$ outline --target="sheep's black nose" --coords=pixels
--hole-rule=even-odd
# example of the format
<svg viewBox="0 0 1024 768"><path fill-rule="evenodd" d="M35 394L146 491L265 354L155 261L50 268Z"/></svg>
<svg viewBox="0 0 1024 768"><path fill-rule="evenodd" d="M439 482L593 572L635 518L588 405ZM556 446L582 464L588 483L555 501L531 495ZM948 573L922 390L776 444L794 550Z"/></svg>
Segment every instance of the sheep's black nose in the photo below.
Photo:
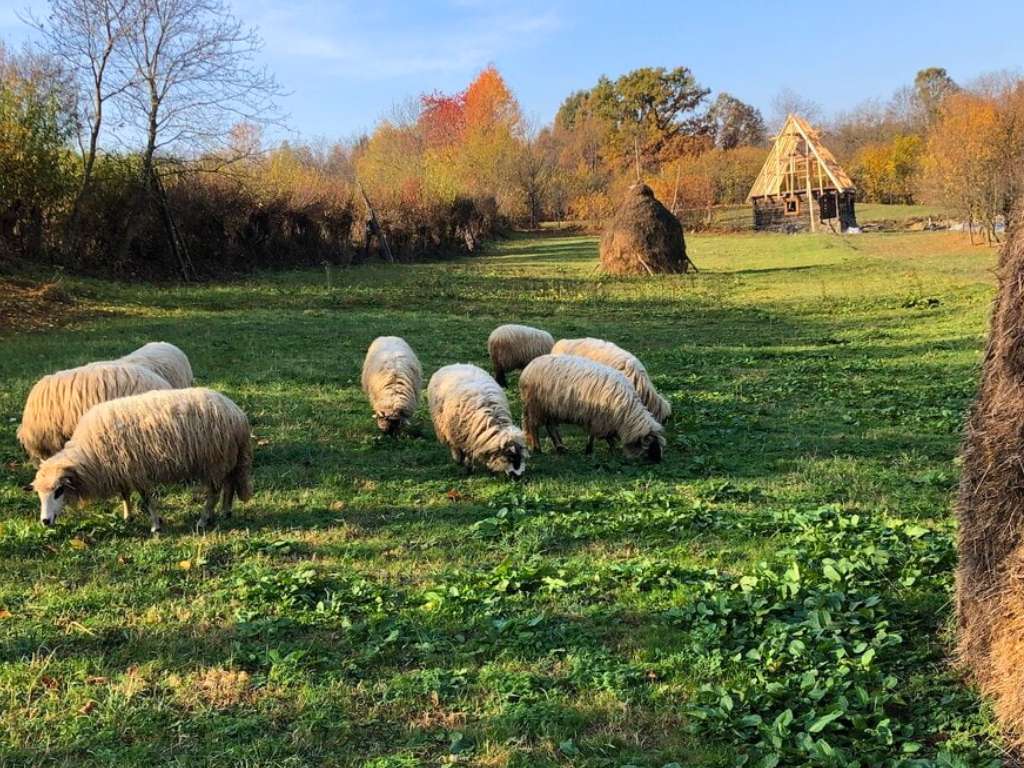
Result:
<svg viewBox="0 0 1024 768"><path fill-rule="evenodd" d="M51 526L53 521L48 519L43 519L40 521L44 524L43 525L48 527Z"/></svg>

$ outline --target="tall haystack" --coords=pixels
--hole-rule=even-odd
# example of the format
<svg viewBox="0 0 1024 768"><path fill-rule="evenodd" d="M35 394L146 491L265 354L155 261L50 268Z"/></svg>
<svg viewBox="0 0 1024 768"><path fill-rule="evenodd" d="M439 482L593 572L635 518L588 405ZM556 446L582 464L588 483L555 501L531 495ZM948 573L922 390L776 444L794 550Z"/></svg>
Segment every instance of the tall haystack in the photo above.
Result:
<svg viewBox="0 0 1024 768"><path fill-rule="evenodd" d="M956 605L958 625L958 653L960 661L992 702L1010 744L1017 750L1024 748L1024 201L1020 201L1013 219L1010 236L1004 247L998 266L998 287L979 391L968 421L963 449L963 470L957 507L959 564L956 576Z"/></svg>
<svg viewBox="0 0 1024 768"><path fill-rule="evenodd" d="M601 268L612 274L636 274L687 273L692 266L687 256L682 226L677 218L656 199L651 189L644 184L638 183L631 186L625 198L602 237L600 245Z"/></svg>

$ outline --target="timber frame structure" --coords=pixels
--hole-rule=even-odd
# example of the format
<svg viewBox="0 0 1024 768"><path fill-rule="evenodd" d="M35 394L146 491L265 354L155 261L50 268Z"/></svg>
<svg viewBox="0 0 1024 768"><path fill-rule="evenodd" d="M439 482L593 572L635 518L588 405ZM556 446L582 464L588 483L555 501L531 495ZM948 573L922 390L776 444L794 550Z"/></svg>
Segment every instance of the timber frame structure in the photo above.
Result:
<svg viewBox="0 0 1024 768"><path fill-rule="evenodd" d="M854 207L855 189L852 181L829 150L821 142L820 136L805 120L791 113L774 141L771 150L746 199L753 205L754 229L793 231L809 228L811 232L822 231L841 232L857 226Z"/></svg>

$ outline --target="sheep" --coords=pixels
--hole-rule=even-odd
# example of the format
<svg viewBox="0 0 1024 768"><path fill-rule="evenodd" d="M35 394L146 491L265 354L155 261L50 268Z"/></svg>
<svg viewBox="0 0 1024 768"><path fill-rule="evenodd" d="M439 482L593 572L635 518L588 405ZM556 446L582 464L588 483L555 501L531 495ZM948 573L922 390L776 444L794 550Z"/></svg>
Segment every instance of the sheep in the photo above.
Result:
<svg viewBox="0 0 1024 768"><path fill-rule="evenodd" d="M141 365L159 375L171 384L173 388L184 388L191 387L194 382L193 373L189 360L183 351L176 346L167 342L151 342L120 358L108 362L127 363Z"/></svg>
<svg viewBox="0 0 1024 768"><path fill-rule="evenodd" d="M611 342L594 338L562 339L555 343L551 351L552 355L573 355L586 358L618 370L632 383L645 407L659 423L664 424L671 415L671 404L657 392L642 362L635 356Z"/></svg>
<svg viewBox="0 0 1024 768"><path fill-rule="evenodd" d="M513 479L520 479L525 471L527 454L523 433L513 421L504 391L487 372L476 366L468 364L455 364L442 367L432 376L428 385L428 398L431 415L438 441L449 447L453 460L471 471L474 462L479 462L495 473L503 473Z"/></svg>
<svg viewBox="0 0 1024 768"><path fill-rule="evenodd" d="M109 362L91 364L57 372L43 377L32 387L25 404L21 423L17 431L17 437L32 462L37 465L62 449L75 430L80 420L89 409L101 402L154 390L166 390L172 388L169 382L147 368L133 364Z"/></svg>
<svg viewBox="0 0 1024 768"><path fill-rule="evenodd" d="M492 331L487 341L489 355L493 365L494 377L498 384L503 387L507 386L507 373L524 368L532 359L551 352L554 340L551 334L543 330L524 325L506 324L498 327Z"/></svg>
<svg viewBox="0 0 1024 768"><path fill-rule="evenodd" d="M63 449L40 464L33 482L25 488L35 492L41 501L40 521L49 527L59 518L68 502L99 500L118 493L125 502L125 517L129 512L132 491L139 492L144 509L150 514L152 533L158 533L163 525L150 496L154 487L160 483L200 481L206 485L206 501L198 526L204 528L211 523L219 493L223 515L230 516L234 496L245 502L252 496L250 429L246 414L225 395L202 387L148 392L98 404L84 415L70 440Z"/></svg>
<svg viewBox="0 0 1024 768"><path fill-rule="evenodd" d="M408 423L418 406L422 384L422 369L416 354L403 338L392 336L383 336L375 339L369 347L363 366L361 379L362 389L369 399L378 428L389 435L395 435Z"/></svg>
<svg viewBox="0 0 1024 768"><path fill-rule="evenodd" d="M519 384L523 405L523 426L529 449L542 452L537 430L543 425L560 453L566 450L558 430L559 422L581 424L591 436L585 453L592 454L595 436L606 439L611 447L619 438L628 457L644 455L656 462L661 460L666 442L662 425L647 411L632 384L619 371L586 358L569 355L545 355L535 359L522 371Z"/></svg>

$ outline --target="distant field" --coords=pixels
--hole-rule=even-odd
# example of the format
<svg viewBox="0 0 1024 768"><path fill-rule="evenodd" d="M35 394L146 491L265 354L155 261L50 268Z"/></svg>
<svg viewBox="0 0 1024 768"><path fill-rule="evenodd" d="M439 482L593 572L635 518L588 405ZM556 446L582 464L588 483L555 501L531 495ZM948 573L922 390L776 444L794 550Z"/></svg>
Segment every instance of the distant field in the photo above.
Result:
<svg viewBox="0 0 1024 768"><path fill-rule="evenodd" d="M513 238L478 258L410 265L272 274L221 285L140 287L69 278L63 286L78 303L70 326L0 336L0 765L348 766L390 768L439 765L640 767L761 765L998 766L999 746L986 710L948 666L951 585L955 558L950 512L962 415L975 387L992 291L994 253L951 233L893 233L853 237L753 234L687 236L699 275L622 280L598 274L594 238ZM32 382L44 372L118 354L153 338L173 341L189 352L199 383L223 390L245 407L254 422L256 497L207 536L192 532L200 505L186 488L164 492L165 534L154 540L141 517L123 524L113 501L70 514L53 529L39 527L35 502L19 488L33 476L14 438L21 405ZM537 324L558 335L611 338L640 355L674 408L666 460L658 466L632 463L602 446L587 458L579 430L565 429L570 454L533 456L522 485L458 470L435 442L425 410L411 434L394 441L377 435L357 382L363 351L376 334L402 334L417 349L428 373L453 360L485 364L487 333L506 320Z"/></svg>

